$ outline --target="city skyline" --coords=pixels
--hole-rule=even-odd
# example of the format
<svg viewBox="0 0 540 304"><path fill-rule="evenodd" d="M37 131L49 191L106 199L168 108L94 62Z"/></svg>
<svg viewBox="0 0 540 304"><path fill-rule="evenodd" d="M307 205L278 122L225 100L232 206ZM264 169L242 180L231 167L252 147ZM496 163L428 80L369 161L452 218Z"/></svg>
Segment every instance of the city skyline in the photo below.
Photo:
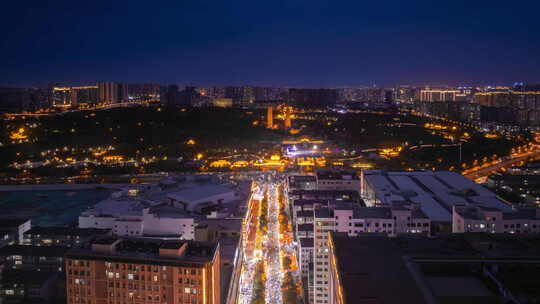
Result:
<svg viewBox="0 0 540 304"><path fill-rule="evenodd" d="M84 83L110 80L134 83L164 83L195 84L199 86L251 84L257 86L328 87L366 85L390 86L405 83L414 85L427 84L472 85L509 84L517 81L540 82L536 72L540 67L536 50L540 42L530 38L540 31L533 12L540 5L529 0L526 5L514 6L502 1L474 2L456 1L446 4L417 1L410 3L388 2L384 4L341 3L333 4L327 1L274 2L270 4L242 2L230 3L202 2L192 3L183 1L152 9L142 2L130 2L129 6L119 3L69 4L62 2L56 4L36 3L29 5L10 3L7 11L16 12L2 18L3 38L0 53L5 59L0 79L1 86L44 86L50 83Z"/></svg>
<svg viewBox="0 0 540 304"><path fill-rule="evenodd" d="M376 1L285 0L263 1L178 0L174 1L28 1L4 3L0 21L0 212L0 304L100 304L236 304L491 303L540 304L540 116L540 24L537 20L540 2L398 0Z"/></svg>

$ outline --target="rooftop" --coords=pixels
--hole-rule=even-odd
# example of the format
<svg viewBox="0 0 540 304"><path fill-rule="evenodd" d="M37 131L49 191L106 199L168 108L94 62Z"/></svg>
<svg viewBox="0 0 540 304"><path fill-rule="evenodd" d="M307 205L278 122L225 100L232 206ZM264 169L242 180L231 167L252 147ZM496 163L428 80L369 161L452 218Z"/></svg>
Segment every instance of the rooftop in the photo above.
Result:
<svg viewBox="0 0 540 304"><path fill-rule="evenodd" d="M296 214L297 217L309 217L313 218L314 213L313 212L312 210L299 210L301 211L297 211Z"/></svg>
<svg viewBox="0 0 540 304"><path fill-rule="evenodd" d="M316 177L312 175L293 175L288 177L290 183L299 182L316 182Z"/></svg>
<svg viewBox="0 0 540 304"><path fill-rule="evenodd" d="M68 249L64 247L60 246L41 246L19 245L9 245L0 248L0 256L10 256L14 255L27 256L35 256L58 257L63 257Z"/></svg>
<svg viewBox="0 0 540 304"><path fill-rule="evenodd" d="M336 233L332 239L334 246L333 250L336 257L337 268L342 286L345 303L378 303L402 303L405 298L407 303L426 303L420 289L417 285L414 278L407 268L400 254L399 247L387 237L371 237L367 236L352 238Z"/></svg>
<svg viewBox="0 0 540 304"><path fill-rule="evenodd" d="M365 182L369 184L383 205L391 205L397 202L404 204L414 204L419 205L421 210L433 221L438 221L447 222L451 221L452 206L457 204L483 206L493 208L497 208L503 211L510 211L511 207L497 198L496 194L482 186L477 184L457 173L444 171L427 171L401 172L374 170L366 170L364 173Z"/></svg>
<svg viewBox="0 0 540 304"><path fill-rule="evenodd" d="M313 232L314 231L314 227L312 223L308 223L306 224L299 224L297 229L298 231L302 231Z"/></svg>
<svg viewBox="0 0 540 304"><path fill-rule="evenodd" d="M177 263L206 263L214 260L215 254L219 247L218 243L210 242L182 241L165 241L160 239L140 238L106 238L92 242L84 247L70 250L66 255L68 258L95 259L105 259L115 261L120 261L147 264L179 265ZM184 254L176 256L160 256L159 249L177 249L186 244L186 249ZM114 250L105 252L96 250L92 248L92 244L115 246Z"/></svg>
<svg viewBox="0 0 540 304"><path fill-rule="evenodd" d="M192 187L169 193L166 197L172 198L176 200L183 201L200 201L212 196L233 192L234 190L230 187L224 185L214 184L207 185L201 185L197 187Z"/></svg>
<svg viewBox="0 0 540 304"><path fill-rule="evenodd" d="M334 170L319 170L321 171L317 171L317 179L320 180L359 180L359 178L355 171L348 171L342 170L338 171Z"/></svg>
<svg viewBox="0 0 540 304"><path fill-rule="evenodd" d="M312 183L315 187L316 185L316 177L312 175L294 175L288 177L289 187L291 189L301 188L301 187L305 186L304 184Z"/></svg>
<svg viewBox="0 0 540 304"><path fill-rule="evenodd" d="M300 206L309 205L311 206L317 204L327 205L327 200L308 199L297 199L293 201L293 205L296 206Z"/></svg>
<svg viewBox="0 0 540 304"><path fill-rule="evenodd" d="M322 218L328 218L333 219L334 215L333 214L333 210L331 210L327 208L319 208L314 210L314 217L317 218L321 219Z"/></svg>
<svg viewBox="0 0 540 304"><path fill-rule="evenodd" d="M523 209L519 209L514 212L509 212L503 213L503 219L507 220L516 219L517 219L540 220L540 211L535 208L527 208Z"/></svg>
<svg viewBox="0 0 540 304"><path fill-rule="evenodd" d="M300 238L300 243L302 248L313 248L314 246L314 239L312 238Z"/></svg>
<svg viewBox="0 0 540 304"><path fill-rule="evenodd" d="M457 208L456 212L464 218L472 220L485 220L485 216L483 211L492 212L498 212L502 214L502 220L540 220L540 211L536 208L525 208L503 212L499 209L495 208L480 206L471 206L469 207L461 208Z"/></svg>
<svg viewBox="0 0 540 304"><path fill-rule="evenodd" d="M355 208L353 211L353 218L372 218L391 219L392 217L391 208L380 207L380 208L374 207L376 208L371 208L365 207L367 208Z"/></svg>
<svg viewBox="0 0 540 304"><path fill-rule="evenodd" d="M291 190L288 196L300 199L307 199L311 200L315 199L326 200L348 200L361 201L360 196L357 191L347 190Z"/></svg>
<svg viewBox="0 0 540 304"><path fill-rule="evenodd" d="M499 295L487 286L475 271L475 267L487 263L499 263L503 265L511 260L513 268L520 263L524 269L532 269L531 262L538 263L540 254L540 235L501 235L481 233L472 233L443 235L433 238L427 238L409 235L394 238L373 234L362 234L357 237L349 237L344 233L332 233L333 252L336 256L337 266L346 303L402 303L405 298L407 303L425 303L430 302L451 303L505 303ZM539 273L537 269L534 278ZM518 282L523 278L517 278ZM464 302L464 297L468 299Z"/></svg>
<svg viewBox="0 0 540 304"><path fill-rule="evenodd" d="M197 222L198 223L197 227L200 228L218 229L223 230L227 230L240 231L242 226L242 219L240 218L224 218L222 219L204 219Z"/></svg>
<svg viewBox="0 0 540 304"><path fill-rule="evenodd" d="M29 235L52 236L63 235L76 236L80 236L84 237L109 233L110 229L85 228L69 227L42 227L36 226L38 227L33 227L29 230L24 233L24 235Z"/></svg>
<svg viewBox="0 0 540 304"><path fill-rule="evenodd" d="M232 184L224 183L220 180L211 176L195 175L179 175L177 176L170 176L156 183L152 184L131 185L122 189L123 190L114 193L108 198L97 203L94 207L83 212L81 216L117 217L124 216L142 216L144 208L156 207L150 211L159 213L159 216L176 218L181 217L191 217L192 213L181 208L174 210L171 208L165 208L162 204L170 202L170 198L187 202L193 202L203 200L211 196L223 193L235 191Z"/></svg>

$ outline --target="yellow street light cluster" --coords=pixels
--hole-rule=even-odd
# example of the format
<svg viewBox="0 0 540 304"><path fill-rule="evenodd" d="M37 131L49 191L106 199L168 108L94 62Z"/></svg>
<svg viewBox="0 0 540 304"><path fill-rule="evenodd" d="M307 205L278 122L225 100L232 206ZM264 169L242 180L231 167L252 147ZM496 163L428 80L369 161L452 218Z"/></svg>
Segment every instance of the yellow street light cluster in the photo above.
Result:
<svg viewBox="0 0 540 304"><path fill-rule="evenodd" d="M18 130L11 133L10 135L10 139L15 140L20 140L27 139L28 137L28 135L26 133L24 128L19 128Z"/></svg>
<svg viewBox="0 0 540 304"><path fill-rule="evenodd" d="M379 150L379 154L380 156L388 159L398 157L401 151L402 151L402 147L396 147L392 148L384 148Z"/></svg>

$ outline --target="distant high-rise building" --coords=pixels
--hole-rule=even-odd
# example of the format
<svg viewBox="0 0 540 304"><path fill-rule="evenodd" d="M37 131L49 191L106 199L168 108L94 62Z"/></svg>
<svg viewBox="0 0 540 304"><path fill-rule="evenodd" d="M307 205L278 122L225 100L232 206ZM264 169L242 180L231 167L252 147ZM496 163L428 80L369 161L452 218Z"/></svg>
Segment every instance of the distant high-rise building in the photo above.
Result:
<svg viewBox="0 0 540 304"><path fill-rule="evenodd" d="M52 103L53 107L67 107L71 106L71 88L67 87L53 87L52 90Z"/></svg>
<svg viewBox="0 0 540 304"><path fill-rule="evenodd" d="M410 103L414 101L417 89L417 88L405 85L400 85L394 90L395 100L404 103Z"/></svg>
<svg viewBox="0 0 540 304"><path fill-rule="evenodd" d="M289 101L298 104L302 106L311 107L323 107L333 105L337 102L337 96L338 98L337 90L333 89L301 89L293 88L289 90Z"/></svg>
<svg viewBox="0 0 540 304"><path fill-rule="evenodd" d="M251 86L243 86L242 88L243 92L242 101L243 104L253 103L254 101L254 88Z"/></svg>
<svg viewBox="0 0 540 304"><path fill-rule="evenodd" d="M459 101L462 94L460 90L449 90L429 89L425 89L420 91L420 101L426 101L430 102L441 101Z"/></svg>
<svg viewBox="0 0 540 304"><path fill-rule="evenodd" d="M384 92L384 102L390 103L394 101L394 90L392 89L385 89Z"/></svg>
<svg viewBox="0 0 540 304"><path fill-rule="evenodd" d="M253 87L253 97L254 101L259 102L268 102L285 101L286 99L286 89L281 88L267 87Z"/></svg>
<svg viewBox="0 0 540 304"><path fill-rule="evenodd" d="M371 87L359 87L357 88L343 88L339 89L339 98L341 102L356 103L354 102L371 103L380 103L386 100L385 90L381 88Z"/></svg>
<svg viewBox="0 0 540 304"><path fill-rule="evenodd" d="M99 101L99 90L98 86L81 86L77 87L53 87L51 91L52 102L52 106L57 107L74 107L81 104L97 104Z"/></svg>
<svg viewBox="0 0 540 304"><path fill-rule="evenodd" d="M201 95L205 96L211 99L218 99L225 98L225 88L221 87L209 87L205 88L201 88L200 91Z"/></svg>
<svg viewBox="0 0 540 304"><path fill-rule="evenodd" d="M480 120L481 112L481 107L477 104L472 103L465 101L434 101L430 102L426 101L418 101L413 104L414 110L420 113L428 114L440 117L444 117L451 120L462 121L476 121Z"/></svg>
<svg viewBox="0 0 540 304"><path fill-rule="evenodd" d="M214 243L187 241L166 241L146 239L126 239L108 238L95 241L85 247L74 249L66 254L66 276L67 304L82 303L160 303L164 304L191 303L221 304L220 283L220 244Z"/></svg>
<svg viewBox="0 0 540 304"><path fill-rule="evenodd" d="M192 86L188 86L178 93L179 98L179 102L181 105L190 106L196 105L201 98L203 98L203 97L198 91L196 87Z"/></svg>
<svg viewBox="0 0 540 304"><path fill-rule="evenodd" d="M7 112L16 113L30 110L31 99L30 90L22 88L0 88L0 113Z"/></svg>
<svg viewBox="0 0 540 304"><path fill-rule="evenodd" d="M242 105L246 105L254 101L254 91L252 86L228 86L224 88L224 97L233 99L234 104L242 106Z"/></svg>
<svg viewBox="0 0 540 304"><path fill-rule="evenodd" d="M169 106L177 106L179 103L178 91L179 89L177 85L168 85L168 86L160 88L160 100L161 104Z"/></svg>
<svg viewBox="0 0 540 304"><path fill-rule="evenodd" d="M160 86L156 84L128 84L128 96L129 100L138 101L155 101L159 99L160 90Z"/></svg>
<svg viewBox="0 0 540 304"><path fill-rule="evenodd" d="M99 103L99 91L98 86L82 86L80 87L71 87L70 94L71 92L71 106L76 106L80 104L91 104L91 105Z"/></svg>
<svg viewBox="0 0 540 304"><path fill-rule="evenodd" d="M523 125L540 125L540 92L536 91L514 91L507 90L503 91L495 91L476 93L473 102L481 106L481 120L505 123L515 123Z"/></svg>
<svg viewBox="0 0 540 304"><path fill-rule="evenodd" d="M128 102L128 85L124 83L108 82L102 82L98 83L99 93L99 101L103 103L109 103L107 104L118 103Z"/></svg>
<svg viewBox="0 0 540 304"><path fill-rule="evenodd" d="M234 86L228 86L224 88L224 97L232 99L234 104L240 103L243 97L243 92L242 87Z"/></svg>

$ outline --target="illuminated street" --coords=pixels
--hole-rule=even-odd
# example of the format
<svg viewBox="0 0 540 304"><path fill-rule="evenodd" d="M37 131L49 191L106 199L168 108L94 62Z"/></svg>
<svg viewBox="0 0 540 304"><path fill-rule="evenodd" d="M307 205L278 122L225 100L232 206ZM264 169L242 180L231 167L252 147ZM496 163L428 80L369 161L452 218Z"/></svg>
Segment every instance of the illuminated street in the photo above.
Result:
<svg viewBox="0 0 540 304"><path fill-rule="evenodd" d="M295 249L292 244L292 235L290 229L290 216L284 212L283 182L280 176L272 174L265 174L255 181L255 185L252 190L252 196L244 223L243 259L240 278L238 303L246 304L251 303L291 303L291 300L284 300L283 295L286 293L294 297L294 301L299 302L298 291L299 274L296 265ZM284 259L288 261L285 266Z"/></svg>
<svg viewBox="0 0 540 304"><path fill-rule="evenodd" d="M266 291L275 291L280 290L282 279L282 275L280 267L280 247L278 213L277 184L273 183L269 183L268 188L268 229L266 241L264 245L265 249L263 255L265 256L267 263L267 272ZM281 292L266 292L266 303L273 304L282 303Z"/></svg>
<svg viewBox="0 0 540 304"><path fill-rule="evenodd" d="M488 176L502 169L507 169L515 165L524 165L528 161L532 159L538 159L540 156L540 145L536 144L531 144L527 147L521 147L515 150L513 150L510 156L498 161L496 160L490 163L486 163L482 166L478 166L464 171L461 173L468 178L477 182L481 183L485 182ZM537 132L535 139L536 143L540 142L540 137Z"/></svg>

